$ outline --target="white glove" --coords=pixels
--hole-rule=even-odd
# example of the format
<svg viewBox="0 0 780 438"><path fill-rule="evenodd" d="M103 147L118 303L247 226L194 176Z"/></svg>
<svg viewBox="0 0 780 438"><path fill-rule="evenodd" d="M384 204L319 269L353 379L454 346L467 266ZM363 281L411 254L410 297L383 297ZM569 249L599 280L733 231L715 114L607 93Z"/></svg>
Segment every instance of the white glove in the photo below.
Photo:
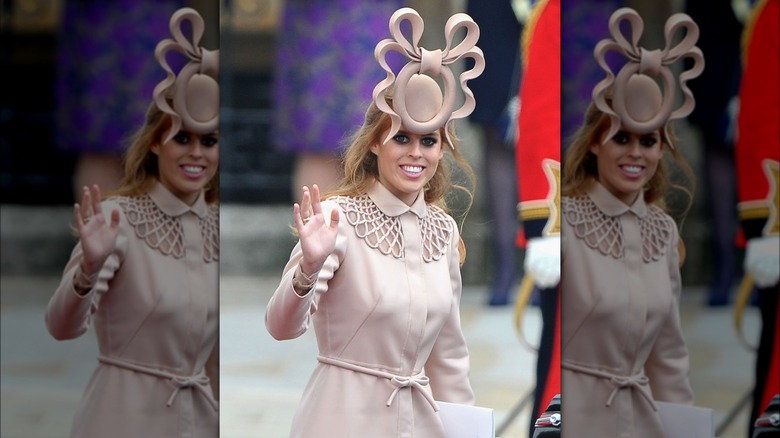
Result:
<svg viewBox="0 0 780 438"><path fill-rule="evenodd" d="M558 285L560 278L560 236L548 236L544 237L529 239L527 244L524 262L525 271L531 276L535 284L540 288L548 288Z"/></svg>
<svg viewBox="0 0 780 438"><path fill-rule="evenodd" d="M744 264L744 270L751 275L756 286L763 288L769 287L777 284L780 279L780 236L768 236L749 239L747 243Z"/></svg>

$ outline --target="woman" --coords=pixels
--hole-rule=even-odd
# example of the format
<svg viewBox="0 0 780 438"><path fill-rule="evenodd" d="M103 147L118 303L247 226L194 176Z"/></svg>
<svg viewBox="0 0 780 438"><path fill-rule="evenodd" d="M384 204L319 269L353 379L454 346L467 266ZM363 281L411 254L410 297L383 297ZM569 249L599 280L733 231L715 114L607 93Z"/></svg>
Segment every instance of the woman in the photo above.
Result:
<svg viewBox="0 0 780 438"><path fill-rule="evenodd" d="M417 36L422 30L422 19L412 9L402 8L390 20L395 40L381 40L375 53L389 75L377 85L363 124L354 136L344 158L345 177L340 186L321 202L318 185L303 188L302 202L293 206L293 219L300 240L294 248L279 285L267 307L266 328L278 340L300 337L313 323L319 346L318 361L293 420L291 437L386 437L407 436L444 437L436 400L473 405L474 397L469 381L469 354L460 325L461 265L466 254L456 221L449 215L445 198L453 187L447 155L473 181L473 172L459 151L451 119L468 115L474 103L464 81L479 74L484 67L481 51L474 46L479 31L475 24L465 13L451 17L447 28L467 28L466 44L438 53L415 48L399 34L401 21L408 20ZM460 75L468 103L455 112L452 98L445 102L437 82L421 70L421 59L413 57L396 78L383 59L388 50L422 54L426 61L439 65L442 76L452 75L446 62L469 56L476 60L475 68ZM447 78L445 95L452 96L456 82Z"/></svg>
<svg viewBox="0 0 780 438"><path fill-rule="evenodd" d="M83 334L94 324L99 346L98 363L79 404L71 432L72 437L128 437L151 436L180 437L216 437L218 433L217 389L218 375L218 169L219 159L216 54L196 47L203 31L203 21L194 9L182 8L173 14L170 27L175 38L160 41L155 54L169 76L154 89L154 101L125 156L125 173L120 189L101 202L100 187L84 187L82 202L74 205L75 223L79 238L58 287L46 309L46 326L57 340L73 339ZM191 61L176 77L164 59L170 48L190 55ZM185 19L191 21L194 44L185 39L179 29Z"/></svg>
<svg viewBox="0 0 780 438"><path fill-rule="evenodd" d="M693 99L684 82L703 70L702 53L694 46L698 34L696 25L681 13L671 17L667 25L667 42L678 27L688 30L680 45L652 52L630 45L618 30L622 20L628 21L633 30L641 29L641 18L632 10L624 7L613 14L609 25L615 40L604 40L596 46L595 57L608 74L593 90L594 100L586 114L584 123L567 151L563 163L562 198L562 327L561 332L562 436L579 437L666 437L655 401L693 404L693 395L688 378L688 353L680 325L679 302L681 288L680 267L684 254L676 223L666 211L665 199L672 185L664 156L670 156L692 178L692 174L676 146L668 121L687 115L693 107ZM674 95L667 86L662 93L654 77L672 78L668 64L685 56L693 59L693 68L680 74L680 87L685 95L683 107L671 111ZM629 59L615 78L603 60L608 50L619 51Z"/></svg>

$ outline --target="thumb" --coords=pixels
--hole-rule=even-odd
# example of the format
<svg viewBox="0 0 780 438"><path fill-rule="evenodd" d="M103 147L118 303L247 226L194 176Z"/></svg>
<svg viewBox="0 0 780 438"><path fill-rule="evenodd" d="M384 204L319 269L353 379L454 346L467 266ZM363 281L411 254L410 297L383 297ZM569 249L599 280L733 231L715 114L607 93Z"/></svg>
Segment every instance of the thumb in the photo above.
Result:
<svg viewBox="0 0 780 438"><path fill-rule="evenodd" d="M335 229L337 228L339 224L340 218L339 212L337 208L334 208L331 212L330 228Z"/></svg>
<svg viewBox="0 0 780 438"><path fill-rule="evenodd" d="M117 210L112 210L111 215L111 219L110 228L115 231L118 227L119 222L120 218L119 211Z"/></svg>

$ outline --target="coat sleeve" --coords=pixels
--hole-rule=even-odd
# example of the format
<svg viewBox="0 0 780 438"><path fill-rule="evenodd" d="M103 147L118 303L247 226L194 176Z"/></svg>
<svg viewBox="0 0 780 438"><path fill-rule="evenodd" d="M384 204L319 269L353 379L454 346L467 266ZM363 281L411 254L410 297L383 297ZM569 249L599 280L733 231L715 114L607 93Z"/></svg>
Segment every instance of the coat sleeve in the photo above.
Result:
<svg viewBox="0 0 780 438"><path fill-rule="evenodd" d="M343 216L343 212L339 211L340 217L338 234L335 250L326 260L321 270L316 275L315 285L303 297L295 293L292 282L293 278L300 270L300 262L303 256L300 243L296 243L285 267L279 284L268 304L265 315L265 325L270 334L277 340L285 340L297 338L308 330L312 315L316 312L319 300L328 289L328 281L333 278L340 264L346 249L346 221ZM325 201L323 205L323 214L328 222L331 210L339 207L335 203Z"/></svg>
<svg viewBox="0 0 780 438"><path fill-rule="evenodd" d="M666 321L656 341L645 365L645 372L649 379L654 400L686 404L693 404L694 398L688 375L689 371L689 357L680 322L680 311L679 304L681 293L681 281L677 245L679 237L675 227L675 231L668 259L668 267L672 291L672 301Z"/></svg>
<svg viewBox="0 0 780 438"><path fill-rule="evenodd" d="M449 317L439 334L435 342L425 368L426 374L429 378L435 400L474 405L474 395L469 379L470 360L465 338L461 327L460 312L460 304L462 285L458 245L460 239L455 222L451 219L455 231L449 249L449 268L453 299Z"/></svg>
<svg viewBox="0 0 780 438"><path fill-rule="evenodd" d="M110 218L112 210L116 209L120 211L119 233L115 250L109 256L98 274L97 279L91 290L82 296L77 293L74 286L74 280L80 272L80 265L83 258L81 243L79 241L72 251L71 256L64 269L61 281L47 305L45 316L46 327L51 335L58 340L74 339L84 334L91 324L92 316L98 311L100 297L109 290L110 281L123 262L129 225L120 207L115 202L107 201L102 204L104 217Z"/></svg>

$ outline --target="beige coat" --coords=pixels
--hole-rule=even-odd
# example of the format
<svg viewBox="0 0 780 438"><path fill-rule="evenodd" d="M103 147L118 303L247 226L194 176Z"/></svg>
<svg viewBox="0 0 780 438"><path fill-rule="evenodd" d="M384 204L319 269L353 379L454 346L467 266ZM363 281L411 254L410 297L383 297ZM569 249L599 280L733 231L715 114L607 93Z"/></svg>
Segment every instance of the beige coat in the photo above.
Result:
<svg viewBox="0 0 780 438"><path fill-rule="evenodd" d="M674 221L657 207L647 205L641 195L631 208L613 196L600 183L595 183L586 197L562 198L562 289L561 328L562 429L564 438L664 437L653 400L692 404L693 396L688 379L688 355L679 320L680 276L678 261L678 232Z"/></svg>
<svg viewBox="0 0 780 438"><path fill-rule="evenodd" d="M266 327L277 340L299 337L313 324L319 348L319 360L305 389L293 421L291 437L346 438L420 437L435 438L444 436L441 423L431 401L436 400L473 404L474 398L469 381L469 355L460 325L459 304L461 289L458 246L459 234L454 220L440 209L425 204L421 195L411 208L396 198L378 182L366 197L340 197L323 203L325 218L335 208L339 209L340 221L335 251L327 259L312 290L302 297L294 294L292 279L302 256L299 242L294 248L280 283L267 308Z"/></svg>
<svg viewBox="0 0 780 438"><path fill-rule="evenodd" d="M207 361L217 359L218 319L218 207L206 205L202 194L192 207L187 206L158 183L148 196L111 198L101 204L107 219L114 208L120 211L120 228L116 248L106 261L93 288L83 298L74 291L73 280L83 256L81 246L77 244L65 268L62 280L46 308L46 326L56 339L72 339L82 335L93 324L98 340L100 357L76 412L71 437L87 438L190 437L218 437L218 413L209 379L203 371Z"/></svg>

